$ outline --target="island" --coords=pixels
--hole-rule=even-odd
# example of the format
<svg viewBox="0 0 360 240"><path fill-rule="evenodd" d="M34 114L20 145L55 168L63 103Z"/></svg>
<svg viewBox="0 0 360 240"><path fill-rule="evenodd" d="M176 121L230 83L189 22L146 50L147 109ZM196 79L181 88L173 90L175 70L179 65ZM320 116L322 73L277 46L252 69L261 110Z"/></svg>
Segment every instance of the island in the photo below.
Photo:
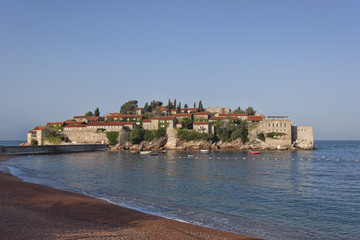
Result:
<svg viewBox="0 0 360 240"><path fill-rule="evenodd" d="M191 109L186 103L183 108L180 103L176 104L176 99L163 106L163 102L153 100L150 104L146 103L144 107L138 107L138 100L129 101L122 105L119 112L108 113L101 117L98 107L92 114L91 110L84 115L76 116L68 120L57 122L50 122L45 125L40 125L28 132L26 145L59 145L82 144L108 144L111 149L140 151L145 150L250 150L276 149L281 150L314 149L313 127L309 126L295 126L288 116L268 116L258 113L250 106L245 111L239 107L233 111L228 107L204 108L201 101Z"/></svg>

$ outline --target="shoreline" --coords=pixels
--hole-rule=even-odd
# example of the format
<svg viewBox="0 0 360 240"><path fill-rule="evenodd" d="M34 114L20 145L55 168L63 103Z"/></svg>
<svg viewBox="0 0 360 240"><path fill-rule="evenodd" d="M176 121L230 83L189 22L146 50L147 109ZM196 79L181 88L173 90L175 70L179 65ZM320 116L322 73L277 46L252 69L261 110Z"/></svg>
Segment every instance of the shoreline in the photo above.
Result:
<svg viewBox="0 0 360 240"><path fill-rule="evenodd" d="M61 190L54 189L46 186L25 182L18 178L8 173L0 172L0 225L1 239L76 239L80 238L95 239L213 239L259 239L253 237L212 229L144 213L116 205L106 201L79 194ZM0 162L12 159L19 156L14 155L0 155Z"/></svg>

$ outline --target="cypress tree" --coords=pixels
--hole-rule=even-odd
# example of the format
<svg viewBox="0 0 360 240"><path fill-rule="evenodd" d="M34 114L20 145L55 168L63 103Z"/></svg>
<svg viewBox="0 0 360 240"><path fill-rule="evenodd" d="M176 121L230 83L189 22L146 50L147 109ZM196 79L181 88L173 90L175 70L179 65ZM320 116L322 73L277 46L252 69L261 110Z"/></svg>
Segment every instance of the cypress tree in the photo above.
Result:
<svg viewBox="0 0 360 240"><path fill-rule="evenodd" d="M94 114L97 118L98 116L99 118L100 114L99 108L96 108L94 112Z"/></svg>
<svg viewBox="0 0 360 240"><path fill-rule="evenodd" d="M204 110L204 108L202 104L202 102L200 99L198 106L198 112L203 112Z"/></svg>

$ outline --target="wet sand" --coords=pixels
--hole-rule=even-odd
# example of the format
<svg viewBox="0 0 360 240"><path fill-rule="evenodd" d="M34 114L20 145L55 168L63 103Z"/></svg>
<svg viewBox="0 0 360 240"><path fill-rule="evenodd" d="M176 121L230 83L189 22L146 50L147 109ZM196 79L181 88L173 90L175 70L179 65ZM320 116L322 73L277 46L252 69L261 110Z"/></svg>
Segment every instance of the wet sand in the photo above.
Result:
<svg viewBox="0 0 360 240"><path fill-rule="evenodd" d="M251 237L212 229L176 221L147 214L115 205L101 200L78 194L60 190L53 189L45 186L24 182L18 178L6 173L0 172L0 239L159 239L177 239L181 240L194 239L258 239ZM0 162L16 157L14 156L0 155Z"/></svg>

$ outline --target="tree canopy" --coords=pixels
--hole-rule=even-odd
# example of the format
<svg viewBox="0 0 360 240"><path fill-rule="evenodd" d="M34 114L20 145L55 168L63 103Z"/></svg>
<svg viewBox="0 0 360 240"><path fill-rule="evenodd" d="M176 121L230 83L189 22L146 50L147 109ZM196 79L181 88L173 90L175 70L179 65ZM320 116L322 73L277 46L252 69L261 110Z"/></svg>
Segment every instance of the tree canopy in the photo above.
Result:
<svg viewBox="0 0 360 240"><path fill-rule="evenodd" d="M254 107L249 107L244 111L249 115L255 115L256 113L256 111L252 108Z"/></svg>
<svg viewBox="0 0 360 240"><path fill-rule="evenodd" d="M133 100L129 101L122 105L120 109L120 113L123 114L133 114L135 113L137 108L138 108L138 104L137 106L138 101L136 100Z"/></svg>
<svg viewBox="0 0 360 240"><path fill-rule="evenodd" d="M94 114L97 118L98 116L99 118L100 114L99 108L96 108L94 112Z"/></svg>

